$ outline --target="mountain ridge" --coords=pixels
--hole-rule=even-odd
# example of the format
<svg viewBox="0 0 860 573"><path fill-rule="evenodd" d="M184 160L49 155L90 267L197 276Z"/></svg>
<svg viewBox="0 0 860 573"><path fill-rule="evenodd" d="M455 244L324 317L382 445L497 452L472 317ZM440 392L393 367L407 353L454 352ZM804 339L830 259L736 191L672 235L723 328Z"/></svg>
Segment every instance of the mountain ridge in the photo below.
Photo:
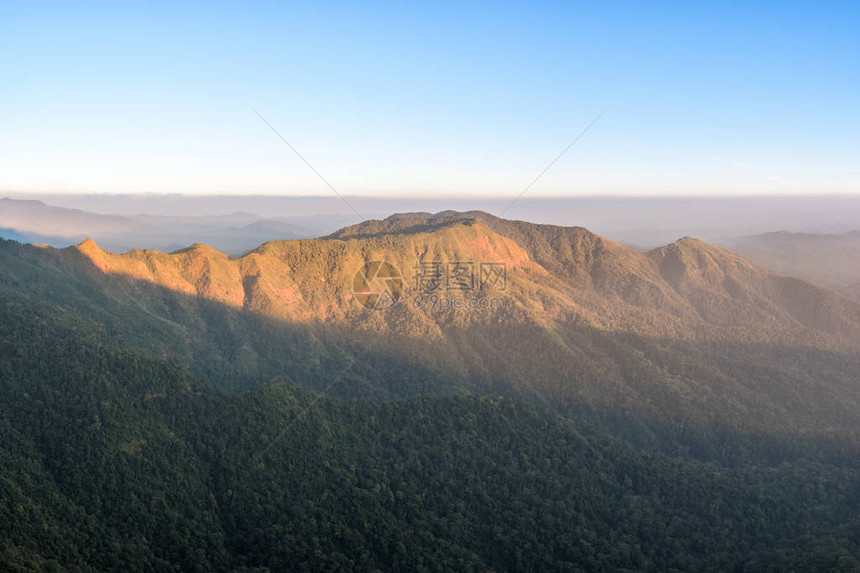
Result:
<svg viewBox="0 0 860 573"><path fill-rule="evenodd" d="M288 320L350 320L362 311L350 297L352 275L368 260L389 260L405 275L418 265L459 261L502 263L509 267L509 289L495 295L539 322L555 323L577 317L599 327L649 334L676 332L682 338L718 337L720 329L727 329L722 338L735 336L746 330L744 337L764 337L767 331L787 334L793 343L803 339L800 329L812 343L825 334L853 347L860 343L860 306L806 281L772 273L732 252L688 236L643 254L578 227L560 227L502 220L482 212L457 213L448 211L435 214L405 213L348 227L322 239L268 241L242 256L232 257L201 243L169 253L140 249L117 255L103 250L90 240L70 249L85 256L106 275L123 275Z"/></svg>

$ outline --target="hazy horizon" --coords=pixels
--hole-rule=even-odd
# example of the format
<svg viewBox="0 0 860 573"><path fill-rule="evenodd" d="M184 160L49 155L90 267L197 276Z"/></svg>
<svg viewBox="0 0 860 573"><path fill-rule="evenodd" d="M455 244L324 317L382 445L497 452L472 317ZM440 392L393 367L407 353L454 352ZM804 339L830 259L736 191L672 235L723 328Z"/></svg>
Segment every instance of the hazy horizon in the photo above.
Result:
<svg viewBox="0 0 860 573"><path fill-rule="evenodd" d="M324 235L365 219L380 219L396 213L480 210L495 215L537 223L585 227L612 240L644 248L656 247L686 236L693 236L712 242L728 244L739 237L779 231L829 234L860 230L860 196L724 197L555 197L525 196L511 205L512 197L408 198L347 196L346 201L334 195L300 196L228 195L208 196L173 194L110 195L106 194L9 194L10 198L39 200L50 206L74 209L106 216L164 218L163 224L172 224L171 231L194 243L200 231L199 223L181 218L224 217L238 213L254 215L250 220L278 220L304 229L302 236ZM196 240L210 240L217 227L211 227ZM138 239L115 244L135 245ZM79 239L85 234L68 235ZM44 225L42 230L50 230L50 225Z"/></svg>

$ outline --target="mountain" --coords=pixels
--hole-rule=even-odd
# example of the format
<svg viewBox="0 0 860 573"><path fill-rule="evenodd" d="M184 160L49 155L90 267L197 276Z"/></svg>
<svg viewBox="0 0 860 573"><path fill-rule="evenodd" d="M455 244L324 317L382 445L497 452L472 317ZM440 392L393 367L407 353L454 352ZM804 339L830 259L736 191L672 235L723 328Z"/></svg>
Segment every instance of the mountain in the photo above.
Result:
<svg viewBox="0 0 860 573"><path fill-rule="evenodd" d="M0 241L0 568L15 570L266 570L821 571L860 571L860 550L855 533L860 523L860 305L812 282L771 272L730 251L688 237L643 254L583 229L508 221L480 212L408 213L347 227L325 238L271 241L235 258L202 243L167 253L151 250L110 253L91 239L63 249Z"/></svg>
<svg viewBox="0 0 860 573"><path fill-rule="evenodd" d="M579 227L560 227L505 220L480 212L461 213L444 212L437 214L407 214L346 228L331 237L342 239L379 237L397 233L425 232L472 219L487 225L492 233L511 239L525 250L529 258L552 278L539 280L568 295L578 319L586 318L591 325L605 330L628 331L654 336L667 334L686 339L711 339L793 343L799 341L838 344L835 339L821 336L825 332L853 345L860 341L858 306L808 282L770 272L731 252L691 238L684 238L664 247L641 253L603 238Z"/></svg>
<svg viewBox="0 0 860 573"><path fill-rule="evenodd" d="M258 219L242 228L247 231L256 230L261 232L272 233L277 233L283 238L291 235L295 238L304 238L317 236L323 234L318 231L320 230L305 228L286 221L275 219Z"/></svg>
<svg viewBox="0 0 860 573"><path fill-rule="evenodd" d="M368 260L383 259L399 269L406 280L408 294L415 294L415 266L425 263L500 263L508 277L504 289L482 294L502 298L506 312L521 322L557 325L576 321L604 330L686 339L817 344L833 348L860 343L860 307L806 281L774 274L728 251L688 238L643 254L581 229L504 221L487 215L445 213L427 218L404 216L348 228L322 240L269 242L241 257L232 258L202 243L170 254L137 249L119 256L103 250L92 240L55 254L58 265L68 268L82 257L102 276L140 281L289 322L367 320L367 316L354 301L350 291L355 272ZM405 320L385 323L386 329L487 319L488 314L470 315L454 312L432 317L405 304L392 311Z"/></svg>
<svg viewBox="0 0 860 573"><path fill-rule="evenodd" d="M739 253L764 266L779 272L803 277L819 283L855 300L860 300L860 230L839 234L823 234L778 232L737 238L726 243Z"/></svg>
<svg viewBox="0 0 860 573"><path fill-rule="evenodd" d="M197 375L226 390L241 390L275 377L338 396L402 397L426 393L460 394L477 391L501 391L529 395L602 419L623 412L650 428L643 439L672 427L688 427L687 440L716 427L772 434L852 439L860 429L860 388L857 384L860 305L810 282L772 273L729 251L689 238L643 254L584 230L503 220L483 213L405 214L348 228L323 239L270 242L237 259L201 244L169 254L138 249L118 256L90 241L60 251L4 243L2 285L80 314L127 347L186 365ZM354 293L363 264L382 259L401 272L400 300L389 308L369 311ZM430 269L459 267L479 273L483 266L504 271L504 281L429 292L418 288Z"/></svg>

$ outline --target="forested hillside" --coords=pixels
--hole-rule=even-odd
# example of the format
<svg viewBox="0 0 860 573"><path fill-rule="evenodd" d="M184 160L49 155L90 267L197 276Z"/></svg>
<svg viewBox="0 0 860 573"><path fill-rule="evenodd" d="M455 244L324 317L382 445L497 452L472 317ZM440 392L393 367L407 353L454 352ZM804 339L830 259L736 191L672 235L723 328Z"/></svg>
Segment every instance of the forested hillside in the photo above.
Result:
<svg viewBox="0 0 860 573"><path fill-rule="evenodd" d="M856 532L860 485L855 456L823 463L801 454L772 467L751 456L738 464L721 464L639 450L579 419L562 419L540 405L497 395L416 398L397 401L330 400L275 381L238 395L223 395L170 363L145 359L117 348L69 314L4 290L0 299L0 369L4 401L0 419L2 467L0 518L0 562L5 570L217 570L592 571L610 570L711 571L860 570Z"/></svg>

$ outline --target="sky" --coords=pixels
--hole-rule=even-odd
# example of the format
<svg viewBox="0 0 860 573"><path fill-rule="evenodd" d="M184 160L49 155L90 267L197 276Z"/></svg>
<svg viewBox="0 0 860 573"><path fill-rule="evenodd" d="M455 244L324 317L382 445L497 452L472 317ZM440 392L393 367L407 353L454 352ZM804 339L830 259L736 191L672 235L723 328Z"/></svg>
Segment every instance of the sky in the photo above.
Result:
<svg viewBox="0 0 860 573"><path fill-rule="evenodd" d="M0 9L0 194L53 193L158 193L328 195L333 192L254 112L259 112L341 195L376 196L516 196L599 114L606 112L530 190L529 196L860 194L860 3L854 2L325 2L4 2Z"/></svg>

